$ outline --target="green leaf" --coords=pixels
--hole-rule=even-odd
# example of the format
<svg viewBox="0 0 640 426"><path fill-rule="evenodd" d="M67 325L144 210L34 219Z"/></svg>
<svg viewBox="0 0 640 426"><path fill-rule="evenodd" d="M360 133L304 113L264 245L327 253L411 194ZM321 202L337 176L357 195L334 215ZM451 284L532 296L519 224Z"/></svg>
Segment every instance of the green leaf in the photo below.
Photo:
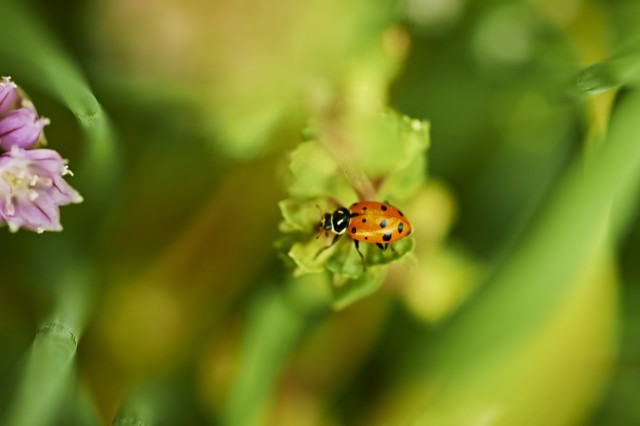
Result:
<svg viewBox="0 0 640 426"><path fill-rule="evenodd" d="M362 274L357 279L334 279L334 283L332 287L333 291L333 297L332 308L336 310L342 310L355 302L377 291L384 281L386 274L386 268L380 267L373 267L367 269L366 273Z"/></svg>
<svg viewBox="0 0 640 426"><path fill-rule="evenodd" d="M328 249L334 237L334 234L325 235L324 231L320 232L318 225L322 211L332 211L326 199L299 200L290 198L280 202L279 206L284 220L280 225L280 230L290 234L276 242L276 249L281 253L285 253L297 269L295 274L300 275L306 273L320 273L324 268L324 262L334 251L337 245ZM322 253L318 255L322 249Z"/></svg>
<svg viewBox="0 0 640 426"><path fill-rule="evenodd" d="M301 275L307 273L318 273L323 271L324 267L324 263L327 258L332 255L337 246L330 247L319 255L318 254L323 248L329 246L330 242L324 242L328 239L319 239L311 238L308 240L294 243L288 254L294 261L298 267L294 274Z"/></svg>
<svg viewBox="0 0 640 426"><path fill-rule="evenodd" d="M279 207L285 223L284 227L289 232L299 231L305 233L311 233L317 231L317 226L322 217L322 213L328 211L332 211L326 199L299 199L289 198L279 202Z"/></svg>
<svg viewBox="0 0 640 426"><path fill-rule="evenodd" d="M396 261L400 261L404 256L412 252L415 246L415 239L411 238L406 238L390 244L388 248L384 251L377 248L369 250L366 260L368 266L389 264Z"/></svg>
<svg viewBox="0 0 640 426"><path fill-rule="evenodd" d="M369 120L360 123L361 128L354 129L358 134L353 135L354 150L357 154L356 161L369 177L374 181L380 178L388 178L407 169L417 157L423 156L429 145L429 126L428 122L410 118L394 111L388 110L373 117ZM421 183L425 176L423 169L423 174L415 177L417 182Z"/></svg>
<svg viewBox="0 0 640 426"><path fill-rule="evenodd" d="M394 170L390 173L384 181L379 192L384 196L396 200L405 200L410 198L424 183L427 177L427 160L425 152L428 148L429 144L429 122L411 119L405 116L399 117L397 115L393 118L398 126L399 140L399 145L404 148L404 156L396 165Z"/></svg>
<svg viewBox="0 0 640 426"><path fill-rule="evenodd" d="M383 113L377 113L371 119L359 121L345 130L349 146L349 152L356 153L353 157L354 166L362 169L373 182L381 181L382 185L379 193L383 198L408 199L426 180L426 151L429 145L429 123L408 117L389 110ZM290 166L289 193L292 197L305 199L323 197L336 200L342 205L348 205L357 199L355 191L350 185L339 165L338 161L312 136L312 128L306 128L305 134L308 141L301 144L291 155Z"/></svg>
<svg viewBox="0 0 640 426"><path fill-rule="evenodd" d="M355 249L352 241L349 238L347 241L342 243L336 253L328 259L325 266L330 271L342 278L356 279L360 277L364 271L362 260ZM369 245L361 245L360 249L364 256L368 253Z"/></svg>
<svg viewBox="0 0 640 426"><path fill-rule="evenodd" d="M274 243L274 248L277 254L285 263L290 269L294 269L297 265L293 258L289 254L289 252L299 237L297 234L287 234L277 239Z"/></svg>
<svg viewBox="0 0 640 426"><path fill-rule="evenodd" d="M291 197L307 199L316 197L333 198L339 200L353 200L357 199L356 195L345 178L339 171L338 163L330 155L325 148L315 141L302 143L291 155L290 166L291 175L288 189Z"/></svg>
<svg viewBox="0 0 640 426"><path fill-rule="evenodd" d="M339 310L344 308L376 291L383 282L386 275L386 265L392 262L400 260L411 253L415 245L415 240L411 238L406 238L390 245L388 250L383 251L371 244L361 244L360 249L366 260L367 267L365 270L362 261L350 240L348 245L344 243L331 256L326 262L325 266L333 275L332 289L333 293L332 305L334 309Z"/></svg>

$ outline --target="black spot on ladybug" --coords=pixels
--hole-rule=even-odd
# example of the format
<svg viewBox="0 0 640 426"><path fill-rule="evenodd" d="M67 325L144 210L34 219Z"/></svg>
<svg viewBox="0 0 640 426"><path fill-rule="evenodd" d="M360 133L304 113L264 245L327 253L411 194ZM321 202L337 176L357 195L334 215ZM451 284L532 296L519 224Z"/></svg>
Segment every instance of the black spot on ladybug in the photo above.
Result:
<svg viewBox="0 0 640 426"><path fill-rule="evenodd" d="M398 211L398 212L400 216L404 217L403 213L399 210Z"/></svg>
<svg viewBox="0 0 640 426"><path fill-rule="evenodd" d="M381 228L385 228L387 224L386 218L385 220L382 220L379 225L380 225Z"/></svg>
<svg viewBox="0 0 640 426"><path fill-rule="evenodd" d="M400 233L400 235L403 231L403 224L401 221L398 225L398 233Z"/></svg>
<svg viewBox="0 0 640 426"><path fill-rule="evenodd" d="M366 218L363 218L362 221L362 223L366 223Z"/></svg>
<svg viewBox="0 0 640 426"><path fill-rule="evenodd" d="M353 203L350 207L353 207L357 205L357 203Z"/></svg>
<svg viewBox="0 0 640 426"><path fill-rule="evenodd" d="M354 227L351 228L351 233L356 233L356 228Z"/></svg>
<svg viewBox="0 0 640 426"><path fill-rule="evenodd" d="M366 211L367 209L367 207L363 207L363 211Z"/></svg>
<svg viewBox="0 0 640 426"><path fill-rule="evenodd" d="M368 238L369 237L365 236L365 240L368 240Z"/></svg>
<svg viewBox="0 0 640 426"><path fill-rule="evenodd" d="M382 212L383 211L386 211L387 210L387 206L383 204L381 207Z"/></svg>
<svg viewBox="0 0 640 426"><path fill-rule="evenodd" d="M392 236L392 235L390 231L386 231L383 236L383 241L390 241Z"/></svg>

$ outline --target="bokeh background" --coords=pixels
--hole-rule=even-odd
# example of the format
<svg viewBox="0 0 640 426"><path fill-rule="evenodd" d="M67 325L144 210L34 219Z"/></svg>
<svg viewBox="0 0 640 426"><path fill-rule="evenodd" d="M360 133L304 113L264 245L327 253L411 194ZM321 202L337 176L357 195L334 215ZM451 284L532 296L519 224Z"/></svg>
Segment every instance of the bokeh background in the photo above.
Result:
<svg viewBox="0 0 640 426"><path fill-rule="evenodd" d="M640 425L640 226L637 207L640 160L640 3L630 0L534 0L522 1L420 0L338 1L74 0L63 2L4 0L0 6L0 75L11 75L52 123L46 130L49 145L71 161L71 184L84 195L84 204L62 208L63 233L0 232L0 424L7 425L546 425ZM388 108L430 123L429 180L403 207L415 228L415 261L390 266L384 286L337 311L321 273L295 277L274 247L281 218L277 203L287 197L287 163L307 124L354 111Z"/></svg>

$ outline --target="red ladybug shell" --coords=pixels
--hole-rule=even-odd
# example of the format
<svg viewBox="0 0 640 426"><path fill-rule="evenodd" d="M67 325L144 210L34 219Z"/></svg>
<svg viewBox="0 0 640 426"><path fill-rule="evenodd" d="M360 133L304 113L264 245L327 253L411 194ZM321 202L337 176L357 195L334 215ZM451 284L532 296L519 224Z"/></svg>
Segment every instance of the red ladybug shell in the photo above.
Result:
<svg viewBox="0 0 640 426"><path fill-rule="evenodd" d="M397 241L407 236L411 233L411 225L407 219L400 210L386 203L368 201L364 201L353 204L349 209L350 213L350 219L347 231L348 235L354 240L372 243L389 243Z"/></svg>

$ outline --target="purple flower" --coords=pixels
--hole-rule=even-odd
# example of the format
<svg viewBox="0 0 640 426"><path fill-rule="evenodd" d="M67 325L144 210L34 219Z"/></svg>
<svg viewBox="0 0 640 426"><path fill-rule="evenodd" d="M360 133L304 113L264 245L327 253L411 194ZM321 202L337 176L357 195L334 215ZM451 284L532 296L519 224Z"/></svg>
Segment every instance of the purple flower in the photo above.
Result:
<svg viewBox="0 0 640 426"><path fill-rule="evenodd" d="M11 81L11 77L2 77L0 84L0 116L4 114L17 106L20 97L17 90L17 85Z"/></svg>
<svg viewBox="0 0 640 426"><path fill-rule="evenodd" d="M45 149L24 150L14 146L10 151L0 156L0 223L5 221L12 233L21 228L31 229L39 233L46 231L61 231L62 227L59 220L59 206L82 202L82 197L63 179L64 175L71 174L64 161L56 151Z"/></svg>
<svg viewBox="0 0 640 426"><path fill-rule="evenodd" d="M28 148L34 145L38 140L45 125L49 124L49 119L38 117L37 113L31 104L27 102L23 102L26 106L22 108L12 110L5 114L0 120L0 148L8 150L15 146L21 148Z"/></svg>

